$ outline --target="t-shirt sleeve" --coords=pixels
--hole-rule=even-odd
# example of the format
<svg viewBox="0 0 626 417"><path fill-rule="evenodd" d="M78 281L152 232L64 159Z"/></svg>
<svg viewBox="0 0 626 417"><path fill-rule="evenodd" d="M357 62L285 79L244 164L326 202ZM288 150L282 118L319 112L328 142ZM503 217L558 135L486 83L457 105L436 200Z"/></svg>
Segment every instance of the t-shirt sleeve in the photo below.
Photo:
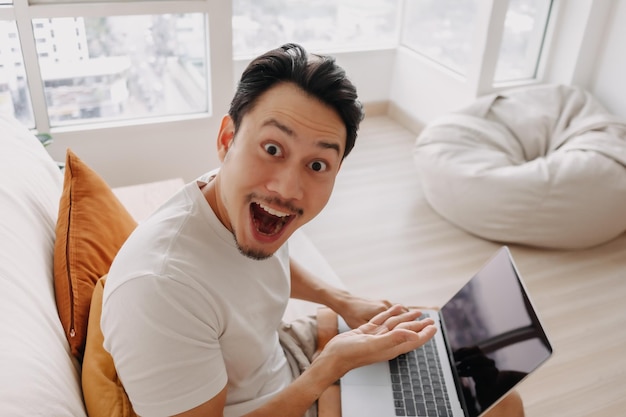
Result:
<svg viewBox="0 0 626 417"><path fill-rule="evenodd" d="M197 406L211 399L223 389L228 379L219 341L223 323L217 312L211 308L211 295L170 278L157 276L141 276L126 281L104 296L101 325L105 340L104 347L112 355L117 372L135 410L139 415L166 416L182 412Z"/></svg>

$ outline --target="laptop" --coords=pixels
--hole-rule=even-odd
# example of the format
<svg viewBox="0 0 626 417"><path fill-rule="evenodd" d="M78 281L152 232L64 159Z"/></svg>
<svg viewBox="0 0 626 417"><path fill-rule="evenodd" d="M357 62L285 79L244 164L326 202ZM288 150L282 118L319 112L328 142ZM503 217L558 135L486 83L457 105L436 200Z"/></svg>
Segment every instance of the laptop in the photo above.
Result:
<svg viewBox="0 0 626 417"><path fill-rule="evenodd" d="M482 415L551 356L552 348L515 265L508 247L503 246L488 261L440 310L422 310L423 314L432 318L438 328L436 335L426 345L392 360L354 369L340 379L342 417L385 417L408 416L449 417L476 417ZM343 319L339 318L339 332L350 330Z"/></svg>

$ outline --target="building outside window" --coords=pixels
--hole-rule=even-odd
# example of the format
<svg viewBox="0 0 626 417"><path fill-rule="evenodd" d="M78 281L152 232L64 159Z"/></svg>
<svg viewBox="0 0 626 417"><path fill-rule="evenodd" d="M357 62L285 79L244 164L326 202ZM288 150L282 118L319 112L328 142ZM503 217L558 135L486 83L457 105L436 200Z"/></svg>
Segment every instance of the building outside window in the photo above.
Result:
<svg viewBox="0 0 626 417"><path fill-rule="evenodd" d="M51 126L65 124L69 122L102 121L204 112L208 110L205 70L205 34L202 14L189 14L179 15L168 14L162 15L119 16L90 18L59 18L34 20L36 37L47 40L36 44ZM55 33L54 37L46 34Z"/></svg>
<svg viewBox="0 0 626 417"><path fill-rule="evenodd" d="M20 122L29 127L34 127L34 120L29 88L27 83L26 76L21 48L16 26L14 21L0 21L0 39L4 39L0 47L0 113L13 114Z"/></svg>
<svg viewBox="0 0 626 417"><path fill-rule="evenodd" d="M91 122L111 122L135 119L209 112L209 105L207 71L208 40L205 13L162 14L34 18L19 29L14 20L0 20L0 37L5 40L0 45L0 111L12 114L27 126L35 127L31 97L24 67L25 62L20 41L25 27L33 33L26 33L34 42L38 69L31 67L31 74L38 74L42 84L47 113L48 126L52 127Z"/></svg>

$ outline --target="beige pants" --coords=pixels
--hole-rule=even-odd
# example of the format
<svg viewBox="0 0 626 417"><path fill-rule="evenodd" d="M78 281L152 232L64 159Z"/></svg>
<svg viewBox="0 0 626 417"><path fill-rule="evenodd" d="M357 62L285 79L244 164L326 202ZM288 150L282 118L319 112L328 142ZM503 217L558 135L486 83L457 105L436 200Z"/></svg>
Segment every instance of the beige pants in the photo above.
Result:
<svg viewBox="0 0 626 417"><path fill-rule="evenodd" d="M312 359L317 347L317 322L316 318L312 316L308 316L289 323L284 323L279 330L279 340L284 351L294 379L298 377L302 372L310 366ZM304 417L317 417L317 402L304 415Z"/></svg>

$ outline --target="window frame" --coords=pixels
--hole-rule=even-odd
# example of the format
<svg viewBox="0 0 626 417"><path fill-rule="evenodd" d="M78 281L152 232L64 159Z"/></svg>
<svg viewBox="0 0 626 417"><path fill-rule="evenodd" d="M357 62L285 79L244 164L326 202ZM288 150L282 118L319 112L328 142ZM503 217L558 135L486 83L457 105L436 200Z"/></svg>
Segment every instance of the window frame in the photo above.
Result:
<svg viewBox="0 0 626 417"><path fill-rule="evenodd" d="M474 35L470 42L472 46L466 71L462 74L415 49L403 41L404 37L402 32L400 39L399 46L412 51L424 60L428 60L443 73L447 73L456 79L462 81L475 96L479 96L491 92L517 85L524 85L536 83L542 78L541 63L544 58L544 50L545 40L549 37L548 28L551 24L553 19L548 11L545 24L539 30L535 30L532 41L535 45L539 45L540 49L537 59L534 63L534 77L511 80L497 81L495 77L500 55L500 50L504 34L506 17L509 10L510 0L479 0L477 4L476 18ZM402 20L403 30L408 26L408 15ZM549 0L549 4L545 8L549 11L555 1Z"/></svg>
<svg viewBox="0 0 626 417"><path fill-rule="evenodd" d="M351 44L341 42L337 43L324 43L307 45L307 49L312 52L318 52L326 54L335 55L350 53L355 53L377 51L394 49L399 45L402 29L401 24L403 20L402 18L405 7L405 0L397 0L397 6L395 12L395 21L398 25L388 39L372 43L362 42ZM249 62L258 54L247 51L242 52L233 50L233 60L237 63L242 63Z"/></svg>
<svg viewBox="0 0 626 417"><path fill-rule="evenodd" d="M230 26L224 16L231 17L230 3L210 0L117 1L91 2L89 0L58 4L43 2L29 5L28 0L15 0L14 4L0 7L0 20L12 20L16 23L33 110L35 130L39 132L57 132L98 129L105 127L118 127L210 117L224 107L223 97L228 97L230 83L215 82L215 80L231 80L232 73L232 45L224 40L231 38ZM135 118L116 121L78 123L66 126L51 127L45 98L44 85L40 75L40 68L35 38L32 28L32 20L38 18L124 16L152 14L178 14L181 13L202 13L206 15L207 59L206 68L208 111L194 114ZM221 64L217 66L212 64L216 62Z"/></svg>
<svg viewBox="0 0 626 417"><path fill-rule="evenodd" d="M529 42L530 47L526 51L527 56L530 53L534 55L535 51L538 53L534 62L525 60L526 68L523 73L533 73L536 79L539 74L539 70L544 49L547 46L550 35L549 29L551 26L555 2L554 0L550 1L542 5L538 11ZM496 66L493 84L495 86L508 83L522 82L529 79L528 77L522 78L499 80L497 78L497 63ZM503 32L502 37L505 37Z"/></svg>

